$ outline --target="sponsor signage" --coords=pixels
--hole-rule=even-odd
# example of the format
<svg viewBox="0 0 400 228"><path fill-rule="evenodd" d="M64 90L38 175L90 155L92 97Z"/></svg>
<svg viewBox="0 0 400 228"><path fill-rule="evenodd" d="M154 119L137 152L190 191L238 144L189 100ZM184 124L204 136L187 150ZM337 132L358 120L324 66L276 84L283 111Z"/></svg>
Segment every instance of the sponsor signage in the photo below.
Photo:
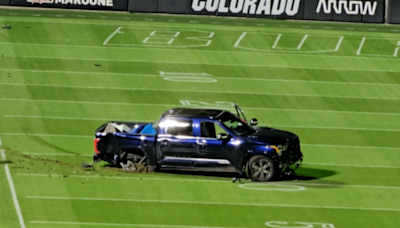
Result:
<svg viewBox="0 0 400 228"><path fill-rule="evenodd" d="M294 16L298 14L300 9L301 1L305 0L192 0L190 12L197 14L214 14L219 15L223 14L234 15L274 16L286 15L289 16Z"/></svg>
<svg viewBox="0 0 400 228"><path fill-rule="evenodd" d="M69 5L67 4L74 5L93 6L100 6L109 7L113 7L113 0L26 0L27 3L36 4L52 4Z"/></svg>
<svg viewBox="0 0 400 228"><path fill-rule="evenodd" d="M40 7L61 8L72 9L88 9L107 10L128 11L128 0L9 0L11 6L17 6Z"/></svg>
<svg viewBox="0 0 400 228"><path fill-rule="evenodd" d="M305 0L306 2L304 17L305 20L315 20L334 21L357 22L365 22L382 23L384 20L385 0Z"/></svg>
<svg viewBox="0 0 400 228"><path fill-rule="evenodd" d="M351 1L343 0L319 0L316 11L316 13L318 13L322 12L326 14L329 14L333 12L335 14L341 14L343 13L349 15L367 15L367 14L371 16L375 15L377 7L377 1L371 2L373 1L365 1L365 2L357 0L349 0Z"/></svg>

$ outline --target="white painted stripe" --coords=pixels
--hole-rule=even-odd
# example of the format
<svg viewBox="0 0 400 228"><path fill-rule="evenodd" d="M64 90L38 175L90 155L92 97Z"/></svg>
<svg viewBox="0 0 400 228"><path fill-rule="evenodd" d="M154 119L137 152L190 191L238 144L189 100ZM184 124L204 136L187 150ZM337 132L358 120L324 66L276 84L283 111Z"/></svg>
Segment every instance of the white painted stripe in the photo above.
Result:
<svg viewBox="0 0 400 228"><path fill-rule="evenodd" d="M81 58L60 57L52 56L23 56L7 55L9 56L4 55L4 57L22 58L43 59L52 59L71 60L94 61L120 62L124 62L147 63L171 64L190 65L200 65L223 66L247 67L274 68L300 69L319 70L327 70L344 71L379 72L400 72L400 69L393 70L381 69L350 68L324 67L307 67L303 66L283 65L278 65L256 64L240 64L236 63L228 64L230 63L200 62L184 62L162 61L149 61L145 60L111 59L103 59ZM383 58L388 61L393 60L397 60L390 58ZM322 55L319 57L323 57Z"/></svg>
<svg viewBox="0 0 400 228"><path fill-rule="evenodd" d="M129 103L107 102L83 101L79 101L57 100L48 100L36 99L34 100L30 99L8 98L0 98L0 100L9 101L38 102L42 102L65 103L78 104L111 105L118 105L141 106L150 106L167 107L176 106L176 104L165 104L133 103ZM372 112L368 112L346 111L324 110L291 109L275 108L266 108L246 107L242 107L242 109L257 110L281 111L294 112L301 112L330 113L347 114L370 115L375 115L396 116L400 116L400 113L392 113ZM190 107L201 107L196 105Z"/></svg>
<svg viewBox="0 0 400 228"><path fill-rule="evenodd" d="M232 183L229 181L227 182L226 179L221 180L205 179L201 178L197 179L181 178L158 178L146 176L138 177L129 177L109 176L104 176L74 175L69 175L69 177L74 178L85 178L102 179L100 178L108 179L112 179L133 180L146 180L167 181L173 181L194 182L210 182L227 183ZM20 172L19 176L42 177L61 177L64 175L50 174L30 174L32 173L26 174L21 174Z"/></svg>
<svg viewBox="0 0 400 228"><path fill-rule="evenodd" d="M45 137L60 137L77 138L94 138L94 136L84 135L71 135L53 134L47 134L29 133L1 133L1 135L8 136L28 136Z"/></svg>
<svg viewBox="0 0 400 228"><path fill-rule="evenodd" d="M105 45L110 41L112 37L118 33L122 28L123 27L119 27L103 42L103 45Z"/></svg>
<svg viewBox="0 0 400 228"><path fill-rule="evenodd" d="M152 224L141 224L111 223L105 223L85 222L76 222L56 221L30 221L30 223L37 224L46 224L63 225L67 225L80 226L84 225L89 226L113 226L134 227L150 227L171 228L244 228L242 227L229 227L209 226L203 226L183 225L172 225Z"/></svg>
<svg viewBox="0 0 400 228"><path fill-rule="evenodd" d="M12 197L16 211L18 217L19 223L21 228L25 228L25 224L24 221L20 207L18 200L13 182L8 165L9 164L5 164L5 170L7 178L11 191ZM5 151L3 150L0 151L3 161L5 161L6 160Z"/></svg>
<svg viewBox="0 0 400 228"><path fill-rule="evenodd" d="M108 179L131 180L135 180L146 181L146 180L153 181L166 181L171 182L169 181L188 182L209 182L222 183L229 184L231 179L227 178L221 180L205 179L175 178L155 178L146 176L138 177L128 177L108 176L72 175L67 176L73 178L84 178L103 179L101 178ZM315 186L338 187L361 188L381 189L400 190L400 186L389 186L367 185L359 185L337 184L331 184L311 183L300 181L283 181L278 184L280 186ZM45 174L34 174L28 173L30 174L17 174L18 176L41 177L63 177L63 175ZM253 183L253 184L277 186L277 183L272 182L266 183ZM49 198L47 197L37 196L33 196L33 198ZM246 182L247 184L252 182ZM60 198L65 198L64 196Z"/></svg>
<svg viewBox="0 0 400 228"><path fill-rule="evenodd" d="M155 91L178 92L186 92L191 93L195 92L200 93L208 93L231 94L255 94L259 95L282 96L305 97L317 97L330 98L351 99L357 99L380 100L400 100L400 98L380 97L374 97L340 96L322 95L316 94L301 94L279 93L253 92L224 91L195 90L189 90L167 89L161 89L139 88L117 87L81 86L60 85L38 84L31 84L9 83L0 83L0 85L15 86L19 86L52 87L66 88L79 89L89 89L112 90L117 90L140 91ZM198 79L202 78L196 77L192 77L191 80ZM216 79L210 79L212 83L216 81ZM179 78L178 76L173 78ZM169 78L163 78L166 80ZM0 98L3 99L8 99L6 98Z"/></svg>
<svg viewBox="0 0 400 228"><path fill-rule="evenodd" d="M303 38L299 45L298 44L297 50L300 50L304 43L308 37L307 33Z"/></svg>
<svg viewBox="0 0 400 228"><path fill-rule="evenodd" d="M356 85L377 86L386 86L399 87L400 84L390 83L379 83L357 82L330 81L303 80L295 79L280 79L258 78L231 77L213 77L220 80L244 80L248 81L251 80L260 81L283 82L294 82L307 83L326 84L349 85ZM91 72L77 71L64 71L42 70L30 70L2 68L0 70L9 71L27 72L32 73L38 74L42 73L63 74L80 74L89 75L87 74L96 75L101 75L124 76L133 76L154 77L162 76L167 73L174 74L173 72L165 72L159 70L160 74L146 74L124 73ZM31 85L46 86L46 84L32 84L10 83L0 83L0 85ZM211 74L201 73L200 76L212 76ZM53 86L58 86L56 85L50 85ZM60 86L65 86L64 84ZM141 90L146 90L145 88Z"/></svg>
<svg viewBox="0 0 400 228"><path fill-rule="evenodd" d="M245 37L246 33L247 32L243 32L243 33L236 42L234 46L234 47L238 47L238 46L243 38Z"/></svg>
<svg viewBox="0 0 400 228"><path fill-rule="evenodd" d="M74 154L58 153L23 153L24 155L37 156L78 156L87 157L91 157L94 155L86 155Z"/></svg>
<svg viewBox="0 0 400 228"><path fill-rule="evenodd" d="M342 127L336 127L318 126L303 126L285 125L272 125L272 127L285 128L298 128L319 129L338 130L343 130L362 131L379 131L396 132L400 132L400 129L385 129L367 128L360 128Z"/></svg>
<svg viewBox="0 0 400 228"><path fill-rule="evenodd" d="M399 48L396 48L394 53L393 57L397 57ZM398 45L399 45L399 44L398 43Z"/></svg>
<svg viewBox="0 0 400 228"><path fill-rule="evenodd" d="M350 207L334 206L312 205L288 205L278 204L246 203L242 203L220 202L194 201L185 201L163 200L156 200L134 199L127 199L105 198L96 198L74 197L55 197L33 196L27 196L27 198L32 199L37 199L60 200L69 200L92 201L103 201L126 202L134 202L157 203L183 204L213 205L233 206L260 207L267 207L290 208L299 208L322 209L328 209L351 210L374 211L400 211L400 208L379 208L357 207Z"/></svg>
<svg viewBox="0 0 400 228"><path fill-rule="evenodd" d="M282 35L283 34L278 34L278 35L272 47L274 50L278 44L279 41Z"/></svg>
<svg viewBox="0 0 400 228"><path fill-rule="evenodd" d="M87 118L73 117L69 117L51 116L35 116L17 115L6 115L3 117L10 118L24 118L43 119L55 119L72 120L76 120L95 121L111 121L111 120L112 119L112 121L128 121L130 120L120 120L110 118ZM132 121L143 122L145 121L132 120Z"/></svg>
<svg viewBox="0 0 400 228"><path fill-rule="evenodd" d="M360 149L368 149L385 150L400 150L400 148L398 147L384 147L366 146L348 145L337 145L319 144L308 144L302 143L301 146L316 147L322 147L339 148L343 148Z"/></svg>
<svg viewBox="0 0 400 228"><path fill-rule="evenodd" d="M43 119L53 119L74 120L96 121L121 121L150 122L154 120L134 120L124 119L102 118L92 118L76 117L72 117L50 116L39 116L17 115L4 115L5 118L22 118ZM400 132L400 129L387 129L365 128L361 128L341 127L337 127L315 126L306 126L284 125L270 125L271 127L278 128L296 128L317 129L322 129L343 130L365 131L379 131L396 132Z"/></svg>
<svg viewBox="0 0 400 228"><path fill-rule="evenodd" d="M188 161L188 160L196 162L217 162L219 164L227 165L231 164L228 160L224 159L215 159L197 158L192 158L188 157L182 158L184 157L177 157L167 156L162 160L169 160L169 159L173 160Z"/></svg>
<svg viewBox="0 0 400 228"><path fill-rule="evenodd" d="M347 167L351 167L368 168L375 168L392 169L400 169L400 166L392 166L374 165L363 165L345 164L338 164L320 163L310 163L306 162L308 163L302 163L303 165L307 165L324 166L334 166Z"/></svg>
<svg viewBox="0 0 400 228"><path fill-rule="evenodd" d="M361 42L357 51L357 55L360 55L361 53L362 48L366 39L364 36Z"/></svg>
<svg viewBox="0 0 400 228"><path fill-rule="evenodd" d="M335 49L335 51L338 51L344 38L345 37L341 36Z"/></svg>

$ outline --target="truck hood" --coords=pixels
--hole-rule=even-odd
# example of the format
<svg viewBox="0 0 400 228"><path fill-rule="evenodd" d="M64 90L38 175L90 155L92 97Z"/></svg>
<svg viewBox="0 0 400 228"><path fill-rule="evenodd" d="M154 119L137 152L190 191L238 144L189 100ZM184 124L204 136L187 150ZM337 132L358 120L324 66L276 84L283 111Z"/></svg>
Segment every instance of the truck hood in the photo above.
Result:
<svg viewBox="0 0 400 228"><path fill-rule="evenodd" d="M258 127L260 128L256 128L256 132L248 136L251 141L256 141L271 144L279 144L283 145L287 143L287 141L291 141L297 138L298 137L297 135L290 132L266 127Z"/></svg>

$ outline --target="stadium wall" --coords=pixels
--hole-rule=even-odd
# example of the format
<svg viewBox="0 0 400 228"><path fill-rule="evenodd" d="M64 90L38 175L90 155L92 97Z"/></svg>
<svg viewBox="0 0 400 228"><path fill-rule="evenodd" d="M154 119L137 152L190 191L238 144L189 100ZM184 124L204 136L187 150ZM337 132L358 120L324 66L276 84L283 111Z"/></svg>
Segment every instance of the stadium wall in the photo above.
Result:
<svg viewBox="0 0 400 228"><path fill-rule="evenodd" d="M72 9L82 9L113 10L135 12L158 13L225 16L236 17L261 18L330 21L376 23L391 23L395 24L400 23L400 0L0 0L0 5L4 5L34 7L46 7Z"/></svg>
<svg viewBox="0 0 400 228"><path fill-rule="evenodd" d="M0 0L0 5L9 5L10 4L10 0Z"/></svg>

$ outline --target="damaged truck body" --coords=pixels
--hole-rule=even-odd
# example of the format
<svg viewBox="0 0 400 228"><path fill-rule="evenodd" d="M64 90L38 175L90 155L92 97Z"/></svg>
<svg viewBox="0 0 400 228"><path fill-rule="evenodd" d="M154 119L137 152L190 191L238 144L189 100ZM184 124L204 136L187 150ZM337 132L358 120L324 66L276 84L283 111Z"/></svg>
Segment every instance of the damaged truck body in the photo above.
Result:
<svg viewBox="0 0 400 228"><path fill-rule="evenodd" d="M212 109L200 109L178 108L167 110L156 123L110 122L104 124L96 130L94 142L95 154L93 158L95 162L104 161L120 166L126 169L140 164L151 170L161 170L165 169L226 172L242 173L244 170L252 181L267 181L284 173L293 173L301 164L303 157L298 136L289 132L266 127L256 127L258 119L251 119L249 125L239 107L235 106L237 114L233 114L228 111Z"/></svg>

